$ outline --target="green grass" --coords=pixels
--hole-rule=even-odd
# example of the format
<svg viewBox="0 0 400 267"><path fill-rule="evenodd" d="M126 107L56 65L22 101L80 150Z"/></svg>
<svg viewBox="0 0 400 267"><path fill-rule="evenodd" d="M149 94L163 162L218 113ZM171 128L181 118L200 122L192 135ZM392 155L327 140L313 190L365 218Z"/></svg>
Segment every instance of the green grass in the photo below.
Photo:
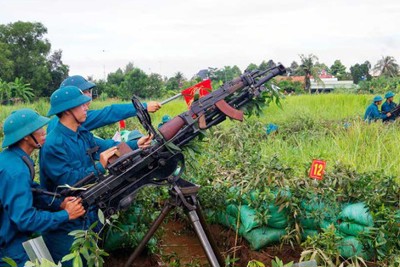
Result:
<svg viewBox="0 0 400 267"><path fill-rule="evenodd" d="M332 94L322 94L318 95L311 95L289 96L282 100L282 110L273 104L265 110L263 116L258 118L254 117L246 118L245 122L241 124L237 122L224 122L222 128L237 129L237 127L247 127L251 124L259 123L259 125L250 127L255 134L249 134L248 138L258 138L255 150L263 157L269 157L275 155L286 164L297 170L296 173L303 173L313 159L321 159L326 160L328 169L338 162L354 167L358 171L381 171L387 174L400 173L400 160L395 156L400 143L399 134L399 123L389 124L384 124L380 122L368 124L361 120L365 110L371 100L372 95ZM160 111L151 115L153 125L157 126L164 114L174 116L188 110L183 100L175 100L162 107ZM13 110L25 107L33 108L43 115L47 113L49 105L46 101L42 100L34 104L9 106L2 106L0 117L2 122ZM121 103L117 100L100 101L96 100L91 103L91 109L98 109L111 104ZM264 126L269 123L273 123L279 126L278 133L270 136L266 136ZM127 119L127 129L137 128L142 129L137 119ZM116 124L105 128L109 130L99 134L103 137L108 137L119 128ZM226 142L230 143L228 134ZM209 138L213 138L209 133Z"/></svg>

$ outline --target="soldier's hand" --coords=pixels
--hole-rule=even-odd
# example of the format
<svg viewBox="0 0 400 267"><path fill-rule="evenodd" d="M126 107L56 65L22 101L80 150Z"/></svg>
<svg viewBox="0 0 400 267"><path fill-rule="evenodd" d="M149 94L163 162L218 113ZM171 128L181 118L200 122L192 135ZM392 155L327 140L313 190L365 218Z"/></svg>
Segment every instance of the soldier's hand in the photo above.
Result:
<svg viewBox="0 0 400 267"><path fill-rule="evenodd" d="M143 149L149 147L151 144L152 138L153 140L153 135L151 134L152 135L147 135L142 137L139 139L138 140L137 144L140 149Z"/></svg>
<svg viewBox="0 0 400 267"><path fill-rule="evenodd" d="M389 111L386 115L388 116L386 117L390 117L392 115Z"/></svg>
<svg viewBox="0 0 400 267"><path fill-rule="evenodd" d="M68 197L62 202L65 202L64 206L65 208L63 209L67 211L69 216L69 220L73 220L80 217L81 216L85 213L85 210L81 202L81 198L69 197Z"/></svg>
<svg viewBox="0 0 400 267"><path fill-rule="evenodd" d="M154 101L151 101L147 102L147 111L151 113L153 113L157 111L161 108L161 104L158 102Z"/></svg>
<svg viewBox="0 0 400 267"><path fill-rule="evenodd" d="M117 147L115 146L103 151L100 155L100 161L101 165L105 168L107 166L108 160L111 157L116 153L117 149Z"/></svg>

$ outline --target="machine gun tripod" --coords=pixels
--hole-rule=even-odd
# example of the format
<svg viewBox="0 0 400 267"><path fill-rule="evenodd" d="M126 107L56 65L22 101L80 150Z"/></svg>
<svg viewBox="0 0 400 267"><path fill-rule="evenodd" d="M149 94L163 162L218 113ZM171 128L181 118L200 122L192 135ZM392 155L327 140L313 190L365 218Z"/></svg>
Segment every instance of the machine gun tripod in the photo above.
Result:
<svg viewBox="0 0 400 267"><path fill-rule="evenodd" d="M165 204L160 214L154 222L140 243L131 255L125 265L125 267L129 267L140 254L148 242L154 234L171 210L177 207L182 207L189 219L204 250L209 262L212 267L224 266L224 261L214 240L209 231L199 202L197 198L197 194L200 188L201 187L183 179L179 178L175 181L172 181L172 185L169 189L170 198L168 200Z"/></svg>

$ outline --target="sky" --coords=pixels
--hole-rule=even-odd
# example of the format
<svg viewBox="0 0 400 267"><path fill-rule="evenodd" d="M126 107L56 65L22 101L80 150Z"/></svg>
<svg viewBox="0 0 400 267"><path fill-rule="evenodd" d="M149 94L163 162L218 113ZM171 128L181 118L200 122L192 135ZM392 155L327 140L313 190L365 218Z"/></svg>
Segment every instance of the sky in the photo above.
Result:
<svg viewBox="0 0 400 267"><path fill-rule="evenodd" d="M104 79L108 73L124 68L130 62L147 73L157 73L169 77L181 71L188 80L202 69L237 65L242 71L251 63L258 64L271 59L288 67L293 61L300 62L300 55L315 54L320 62L330 66L338 59L349 69L352 65L369 60L373 66L384 56L392 56L400 63L400 0L371 0L285 0L281 1L259 0L97 0L0 0L0 24L6 24L18 21L41 22L48 30L46 37L50 42L53 50L63 50L62 62L70 66L70 75L91 76L96 79Z"/></svg>

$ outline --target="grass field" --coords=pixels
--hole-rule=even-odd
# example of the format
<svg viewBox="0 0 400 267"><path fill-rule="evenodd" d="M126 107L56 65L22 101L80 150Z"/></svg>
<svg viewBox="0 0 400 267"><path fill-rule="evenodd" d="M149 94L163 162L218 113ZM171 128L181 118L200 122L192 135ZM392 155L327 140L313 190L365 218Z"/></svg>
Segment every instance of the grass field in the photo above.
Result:
<svg viewBox="0 0 400 267"><path fill-rule="evenodd" d="M311 163L312 159L321 159L326 160L328 170L334 163L339 162L352 167L359 171L380 171L386 174L393 174L400 173L400 159L395 156L400 143L400 127L399 123L385 124L379 122L368 124L362 120L363 113L372 99L372 95L336 94L322 94L318 95L309 95L289 96L281 100L282 110L274 104L265 109L263 116L246 118L244 123L228 122L222 123L222 129L238 129L242 127L250 127L255 134L248 134L247 138L256 138L258 142L258 148L261 155L268 157L275 155L279 157L281 161L295 169L297 173L303 173L305 168ZM174 116L186 110L186 104L182 101L177 100L167 104L158 112L151 115L153 123L156 127L164 114ZM50 105L46 101L42 100L35 103L22 105L8 106L1 106L0 120L3 121L13 110L25 107L33 108L44 116L47 112ZM111 137L112 133L119 129L116 123L95 133L103 137ZM118 100L100 101L96 100L91 103L91 109L99 109L110 104L119 103ZM265 126L269 123L276 124L279 128L277 133L267 136L265 132ZM127 128L132 129L141 127L136 119L128 119ZM209 133L209 138L214 138Z"/></svg>

